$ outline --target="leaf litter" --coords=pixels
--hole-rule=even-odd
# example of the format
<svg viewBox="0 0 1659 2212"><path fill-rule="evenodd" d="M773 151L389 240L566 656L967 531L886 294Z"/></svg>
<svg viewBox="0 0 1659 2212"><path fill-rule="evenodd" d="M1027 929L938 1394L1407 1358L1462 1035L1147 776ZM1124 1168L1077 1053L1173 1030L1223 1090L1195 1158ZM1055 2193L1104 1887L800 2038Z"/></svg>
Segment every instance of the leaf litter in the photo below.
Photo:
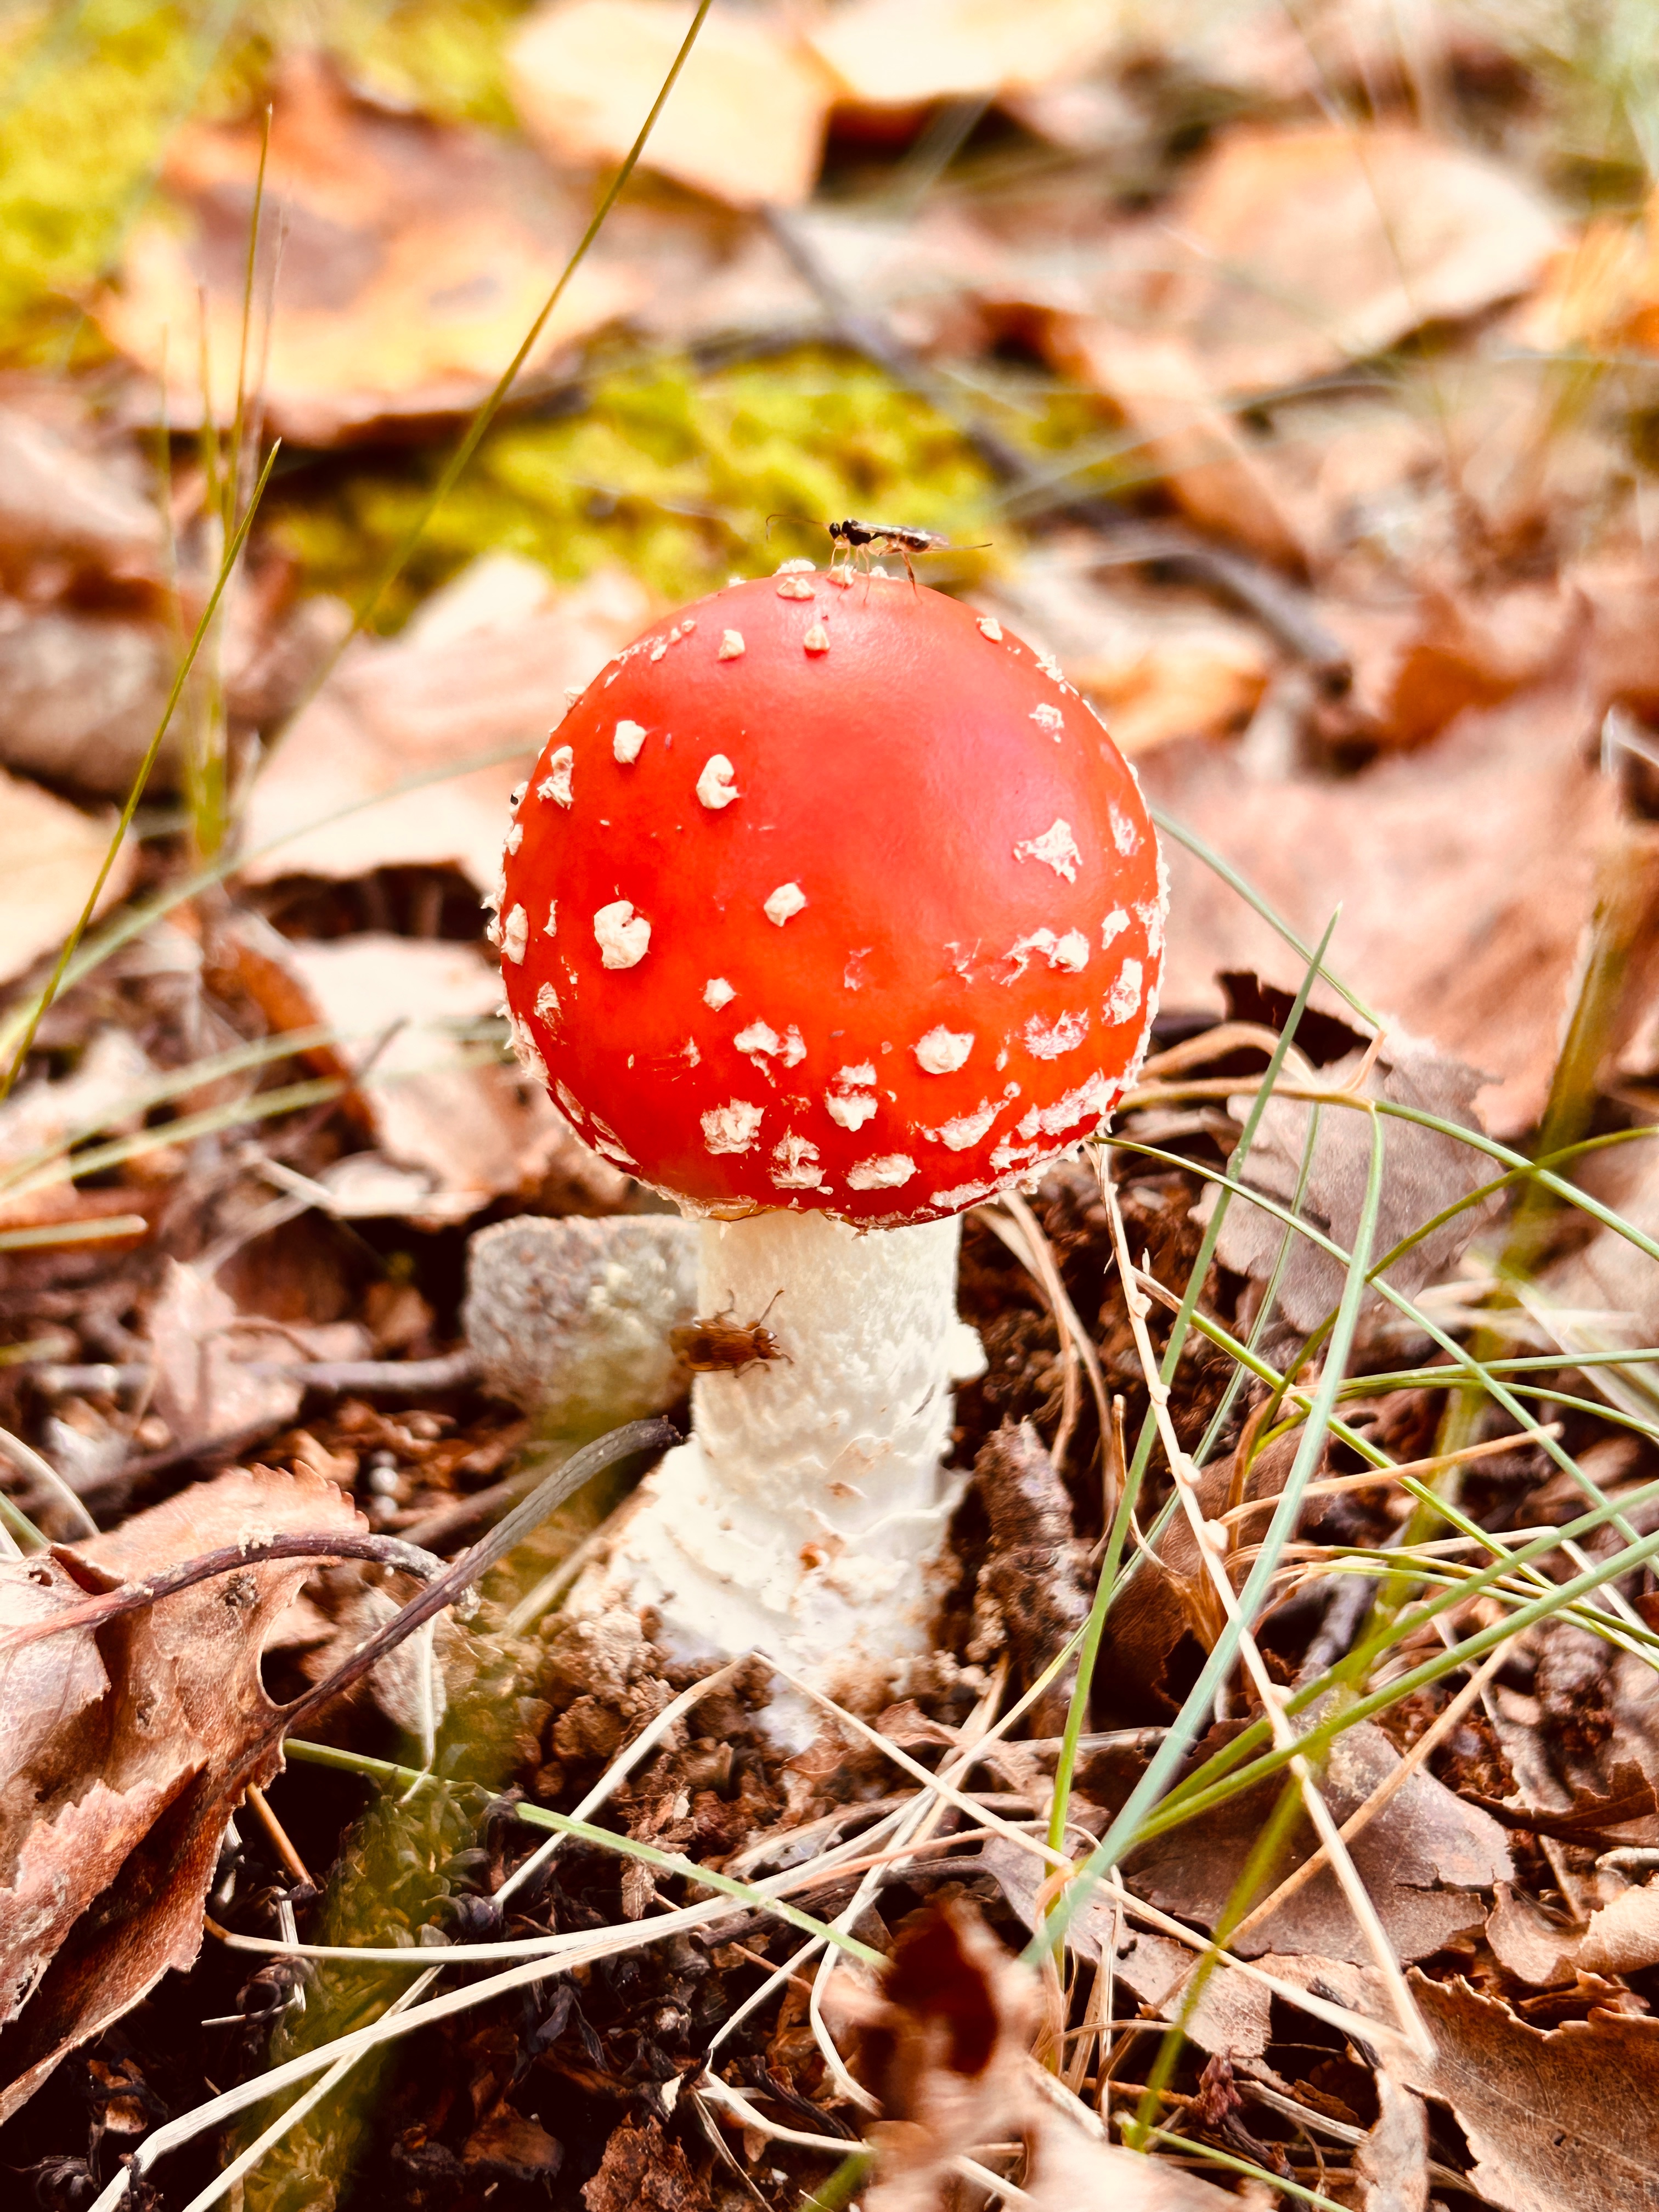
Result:
<svg viewBox="0 0 1659 2212"><path fill-rule="evenodd" d="M222 452L184 434L203 413L289 439L289 472L161 754L160 779L104 894L118 919L36 1030L23 1080L0 1108L0 1455L13 1616L110 1609L7 1653L8 2160L46 2203L1641 2204L1653 2192L1655 1312L1644 1127L1655 1075L1644 845L1658 689L1644 515L1650 212L1580 182L1560 149L1585 143L1562 70L1509 27L1401 26L1397 11L1322 9L1297 33L1181 9L1135 36L1059 1L714 12L636 180L376 623L345 640L441 465L550 289L684 33L675 10L421 1L264 46L233 40L161 133L156 196L30 275L20 225L0 283L0 750L11 1044L77 910L216 559ZM1142 1087L1096 1165L1073 1162L1026 1194L1029 1222L969 1221L959 1287L988 1369L959 1395L955 1460L969 1474L936 1649L893 1703L842 1717L793 1759L764 1728L763 1668L697 1682L632 1617L568 1622L558 1609L623 1484L567 1501L491 1572L472 1620L430 1642L361 1553L317 1566L257 1558L149 1605L135 1586L268 1527L453 1549L519 1504L549 1462L629 1416L672 1410L684 1286L656 1281L655 1202L578 1144L506 1060L483 915L509 792L577 688L621 641L731 568L815 550L838 512L892 514L975 549L930 579L1054 652L1103 712L1170 821L1175 887L1164 1012ZM1243 1654L1201 1711L1194 1694L1296 1461L1347 1256L1367 1223L1374 1260L1332 1426ZM7 143L47 174L76 82L155 113L155 87L213 58L110 41L100 61L74 24L27 61ZM1480 1196L1525 1147L1606 1139L1576 1175L1599 1218ZM198 765L217 729L239 845L221 861ZM1041 1965L1036 1937L1110 1835L1114 1862ZM38 350L66 298L87 310L69 373ZM262 100L272 100L261 246L249 260ZM1186 1748L1121 1836L1116 1824L1177 1729ZM1115 1577L1097 1656L1085 1656L1103 1562ZM275 1715L311 1696L279 1773ZM634 1301L595 1301L606 1268L638 1273Z"/></svg>

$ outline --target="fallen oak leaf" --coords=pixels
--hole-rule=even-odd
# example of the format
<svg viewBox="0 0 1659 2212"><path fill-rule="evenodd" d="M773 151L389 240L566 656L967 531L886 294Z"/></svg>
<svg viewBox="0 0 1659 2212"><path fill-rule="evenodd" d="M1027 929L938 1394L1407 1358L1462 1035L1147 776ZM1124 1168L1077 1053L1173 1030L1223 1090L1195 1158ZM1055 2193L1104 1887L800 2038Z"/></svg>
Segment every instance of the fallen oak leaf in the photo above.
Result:
<svg viewBox="0 0 1659 2212"><path fill-rule="evenodd" d="M1433 2057L1402 2056L1400 2070L1406 2085L1453 2111L1475 2160L1468 2181L1475 2194L1506 2212L1638 2212L1659 2203L1659 2021L1600 2011L1546 2033L1527 2027L1502 2002L1481 1996L1461 1979L1441 1984L1413 1969L1413 1990L1434 2038Z"/></svg>
<svg viewBox="0 0 1659 2212"><path fill-rule="evenodd" d="M0 1873L12 1877L0 1894L0 1990L8 1990L0 2050L0 2124L22 2106L66 2053L135 2005L170 1966L187 1971L200 1944L202 1905L230 1812L249 1786L263 1786L282 1766L284 1736L470 1589L557 1505L609 1465L678 1443L678 1431L663 1420L634 1423L595 1441L562 1466L326 1678L282 1708L265 1697L258 1670L265 1638L309 1572L309 1560L243 1566L218 1586L205 1581L68 1640L58 1660L50 1642L25 1642L0 1673L11 1771L0 1771ZM201 1547L204 1526L264 1539L283 1519L311 1528L333 1516L354 1536L362 1525L352 1504L319 1476L235 1473L182 1493L73 1554L94 1584ZM58 1554L0 1565L0 1617L22 1626L88 1594Z"/></svg>
<svg viewBox="0 0 1659 2212"><path fill-rule="evenodd" d="M240 1565L231 1576L194 1584L144 1608L20 1648L0 1659L0 1700L7 1717L3 1778L0 1778L0 2120L17 2111L67 2052L136 2004L168 1967L188 1969L201 1942L201 1906L232 1808L249 1784L268 1782L282 1761L258 1670L264 1636L311 1570L307 1559ZM356 1534L363 1526L349 1500L316 1476L234 1474L185 1492L80 1549L0 1565L0 1611L15 1631L31 1629L118 1583L251 1533Z"/></svg>

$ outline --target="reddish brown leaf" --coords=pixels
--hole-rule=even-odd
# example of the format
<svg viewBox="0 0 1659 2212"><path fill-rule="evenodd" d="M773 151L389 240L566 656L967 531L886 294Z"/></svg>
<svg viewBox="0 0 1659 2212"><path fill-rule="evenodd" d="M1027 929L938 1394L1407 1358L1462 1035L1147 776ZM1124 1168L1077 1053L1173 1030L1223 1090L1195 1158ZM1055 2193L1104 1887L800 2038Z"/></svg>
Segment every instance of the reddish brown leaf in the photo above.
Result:
<svg viewBox="0 0 1659 2212"><path fill-rule="evenodd" d="M248 1784L267 1782L282 1762L258 1668L265 1636L311 1570L303 1561L252 1564L88 1631L70 1631L0 1657L0 1691L8 1718L0 1794L0 1982L5 1996L0 2047L0 2120L19 2109L65 2054L136 2004L168 1967L188 1970L200 1945L202 1904L229 1817ZM0 1618L7 1626L40 1618L99 1590L222 1547L274 1532L356 1531L365 1524L336 1487L313 1476L236 1472L185 1492L78 1549L0 1565Z"/></svg>

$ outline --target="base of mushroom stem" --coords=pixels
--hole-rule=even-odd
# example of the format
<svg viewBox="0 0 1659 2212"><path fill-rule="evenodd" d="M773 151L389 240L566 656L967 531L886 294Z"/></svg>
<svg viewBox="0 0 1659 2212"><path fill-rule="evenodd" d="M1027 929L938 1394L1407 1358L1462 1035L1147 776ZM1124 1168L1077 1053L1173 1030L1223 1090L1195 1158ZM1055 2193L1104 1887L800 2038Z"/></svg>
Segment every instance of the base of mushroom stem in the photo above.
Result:
<svg viewBox="0 0 1659 2212"><path fill-rule="evenodd" d="M954 1307L959 1220L862 1234L821 1214L775 1212L701 1227L700 1312L739 1327L766 1318L779 1353L736 1371L699 1372L693 1386L693 1434L648 1476L622 1517L606 1554L576 1584L568 1610L588 1614L623 1604L656 1611L659 1640L682 1661L766 1652L823 1692L864 1705L930 1646L946 1531L964 1479L943 1469L952 1418L952 1386L983 1371L983 1352ZM811 1701L781 1689L768 1715L773 1735L791 1744L810 1741L822 1717Z"/></svg>

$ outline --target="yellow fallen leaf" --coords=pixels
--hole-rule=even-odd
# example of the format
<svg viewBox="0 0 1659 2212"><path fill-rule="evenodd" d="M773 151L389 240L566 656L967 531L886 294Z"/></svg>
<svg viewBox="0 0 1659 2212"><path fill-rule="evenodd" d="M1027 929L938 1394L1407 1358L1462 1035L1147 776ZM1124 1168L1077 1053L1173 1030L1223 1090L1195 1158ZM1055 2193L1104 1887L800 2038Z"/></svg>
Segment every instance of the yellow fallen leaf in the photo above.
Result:
<svg viewBox="0 0 1659 2212"><path fill-rule="evenodd" d="M737 206L796 204L808 198L817 178L830 83L805 50L761 19L717 8L712 11L647 143L642 163L677 181ZM530 17L508 49L514 97L526 131L551 155L561 161L618 161L629 149L685 36L687 12L658 0L555 0Z"/></svg>
<svg viewBox="0 0 1659 2212"><path fill-rule="evenodd" d="M380 112L351 99L318 63L301 58L286 66L274 103L256 301L275 280L275 313L267 350L257 307L251 360L263 362L266 420L272 429L307 444L327 445L391 419L465 410L477 403L508 363L561 273L588 210L562 193L528 154L477 132ZM173 423L200 419L199 337L204 313L213 411L222 422L232 418L241 345L246 254L261 141L258 125L188 128L173 143L165 173L174 210L136 228L115 288L94 308L106 337L139 366L167 383ZM526 365L539 366L570 341L624 313L645 295L644 281L595 256L576 271Z"/></svg>
<svg viewBox="0 0 1659 2212"><path fill-rule="evenodd" d="M1027 0L1015 7L1006 0L856 0L838 10L812 38L812 46L859 103L874 106L904 106L963 95L1035 90L1056 80L1082 76L1121 38L1121 20L1102 0Z"/></svg>
<svg viewBox="0 0 1659 2212"><path fill-rule="evenodd" d="M33 784L0 770L0 981L16 976L34 960L59 945L78 917L106 852L112 819L89 816ZM136 855L129 844L118 854L100 902L100 909L123 895L131 878Z"/></svg>

